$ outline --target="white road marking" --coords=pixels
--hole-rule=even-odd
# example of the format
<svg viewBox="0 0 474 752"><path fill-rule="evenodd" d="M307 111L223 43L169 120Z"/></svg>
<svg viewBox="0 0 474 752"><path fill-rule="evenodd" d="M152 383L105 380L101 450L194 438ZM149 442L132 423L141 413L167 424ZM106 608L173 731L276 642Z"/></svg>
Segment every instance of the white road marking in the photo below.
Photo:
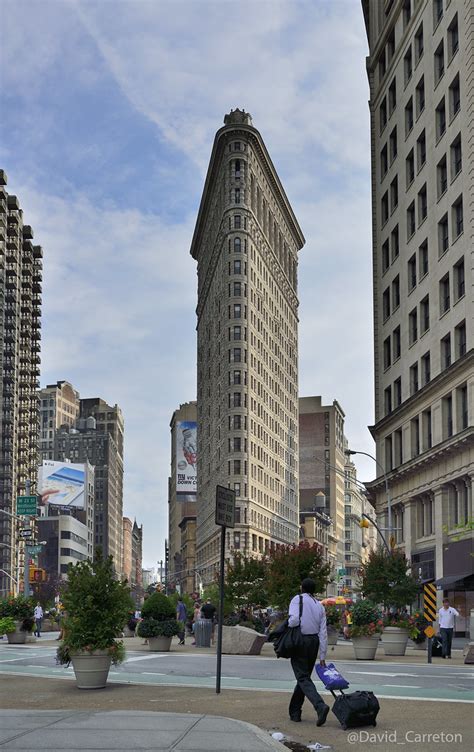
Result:
<svg viewBox="0 0 474 752"><path fill-rule="evenodd" d="M420 689L420 687L408 685L400 685L393 684L389 685L381 685L381 686L389 688L401 688L416 689Z"/></svg>
<svg viewBox="0 0 474 752"><path fill-rule="evenodd" d="M156 653L158 654L150 654L138 656L139 657L127 658L124 662L124 664L132 662L134 662L153 659L156 658L163 658L168 656L165 654L160 654Z"/></svg>
<svg viewBox="0 0 474 752"><path fill-rule="evenodd" d="M152 672L140 672L144 675L162 676L166 676L167 675L166 673Z"/></svg>
<svg viewBox="0 0 474 752"><path fill-rule="evenodd" d="M380 676L391 677L389 678L404 677L419 678L419 675L414 674L402 673L393 673L375 672L353 671L345 671L345 673L352 674L356 674L369 675L373 677Z"/></svg>

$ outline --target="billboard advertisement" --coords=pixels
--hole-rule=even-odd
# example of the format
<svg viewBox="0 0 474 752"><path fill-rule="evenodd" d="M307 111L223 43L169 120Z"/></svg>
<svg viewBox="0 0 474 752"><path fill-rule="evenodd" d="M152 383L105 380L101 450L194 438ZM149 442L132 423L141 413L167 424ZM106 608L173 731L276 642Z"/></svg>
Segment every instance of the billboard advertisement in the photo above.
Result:
<svg viewBox="0 0 474 752"><path fill-rule="evenodd" d="M193 421L181 421L176 423L176 490L177 494L190 494L195 496L197 488L197 423Z"/></svg>
<svg viewBox="0 0 474 752"><path fill-rule="evenodd" d="M85 498L86 466L82 464L76 464L49 460L45 460L39 469L38 486L42 504L47 504L62 507L85 509Z"/></svg>

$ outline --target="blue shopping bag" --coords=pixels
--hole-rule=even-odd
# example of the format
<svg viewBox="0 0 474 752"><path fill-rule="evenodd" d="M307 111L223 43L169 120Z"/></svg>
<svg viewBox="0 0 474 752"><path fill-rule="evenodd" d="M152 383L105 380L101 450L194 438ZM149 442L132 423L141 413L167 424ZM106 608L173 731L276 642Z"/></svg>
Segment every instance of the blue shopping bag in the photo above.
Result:
<svg viewBox="0 0 474 752"><path fill-rule="evenodd" d="M345 678L338 672L333 663L329 663L324 667L318 664L317 664L315 669L318 676L328 690L344 689L348 688L349 684Z"/></svg>

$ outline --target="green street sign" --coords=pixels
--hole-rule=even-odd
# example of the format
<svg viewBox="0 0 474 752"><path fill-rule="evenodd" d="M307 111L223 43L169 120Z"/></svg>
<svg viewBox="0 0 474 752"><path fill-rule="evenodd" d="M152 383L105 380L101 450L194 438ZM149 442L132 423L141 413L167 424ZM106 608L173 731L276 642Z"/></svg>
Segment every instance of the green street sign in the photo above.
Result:
<svg viewBox="0 0 474 752"><path fill-rule="evenodd" d="M338 575L341 576L347 575L346 574L346 569L344 568L340 568L338 571Z"/></svg>
<svg viewBox="0 0 474 752"><path fill-rule="evenodd" d="M40 545L36 545L32 546L28 546L28 553L31 555L36 555L40 553L43 547Z"/></svg>
<svg viewBox="0 0 474 752"><path fill-rule="evenodd" d="M38 497L35 495L31 495L29 496L17 496L16 505L16 515L33 516L37 516L37 503Z"/></svg>

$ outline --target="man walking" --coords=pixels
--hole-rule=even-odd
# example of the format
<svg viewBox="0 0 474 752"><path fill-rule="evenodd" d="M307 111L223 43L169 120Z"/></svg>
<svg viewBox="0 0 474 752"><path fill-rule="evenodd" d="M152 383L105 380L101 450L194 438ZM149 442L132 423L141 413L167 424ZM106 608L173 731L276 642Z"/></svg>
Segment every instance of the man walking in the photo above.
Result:
<svg viewBox="0 0 474 752"><path fill-rule="evenodd" d="M215 606L212 604L210 599L208 598L201 608L201 614L203 619L211 620L212 624L211 633L211 643L214 644L215 622L215 618L217 610Z"/></svg>
<svg viewBox="0 0 474 752"><path fill-rule="evenodd" d="M443 598L443 605L438 614L438 620L442 643L442 659L451 658L451 648L454 629L455 617L459 616L459 612L455 608L450 606L448 598Z"/></svg>
<svg viewBox="0 0 474 752"><path fill-rule="evenodd" d="M291 659L291 663L297 683L292 696L289 707L289 714L292 721L299 722L305 697L310 701L317 713L317 726L322 726L325 722L330 709L319 694L311 678L319 648L320 654L320 664L324 667L327 648L327 633L325 609L322 605L314 596L316 586L314 580L306 578L301 582L302 600L301 631L304 643L302 655ZM288 623L291 628L300 625L300 596L296 595L290 602Z"/></svg>
<svg viewBox="0 0 474 752"><path fill-rule="evenodd" d="M178 634L179 640L179 645L185 645L185 627L187 616L186 608L181 596L179 596L177 604L176 619L180 625L181 630Z"/></svg>
<svg viewBox="0 0 474 752"><path fill-rule="evenodd" d="M34 635L40 638L41 634L40 633L41 631L43 615L43 609L38 601L34 609L34 613L35 627Z"/></svg>

